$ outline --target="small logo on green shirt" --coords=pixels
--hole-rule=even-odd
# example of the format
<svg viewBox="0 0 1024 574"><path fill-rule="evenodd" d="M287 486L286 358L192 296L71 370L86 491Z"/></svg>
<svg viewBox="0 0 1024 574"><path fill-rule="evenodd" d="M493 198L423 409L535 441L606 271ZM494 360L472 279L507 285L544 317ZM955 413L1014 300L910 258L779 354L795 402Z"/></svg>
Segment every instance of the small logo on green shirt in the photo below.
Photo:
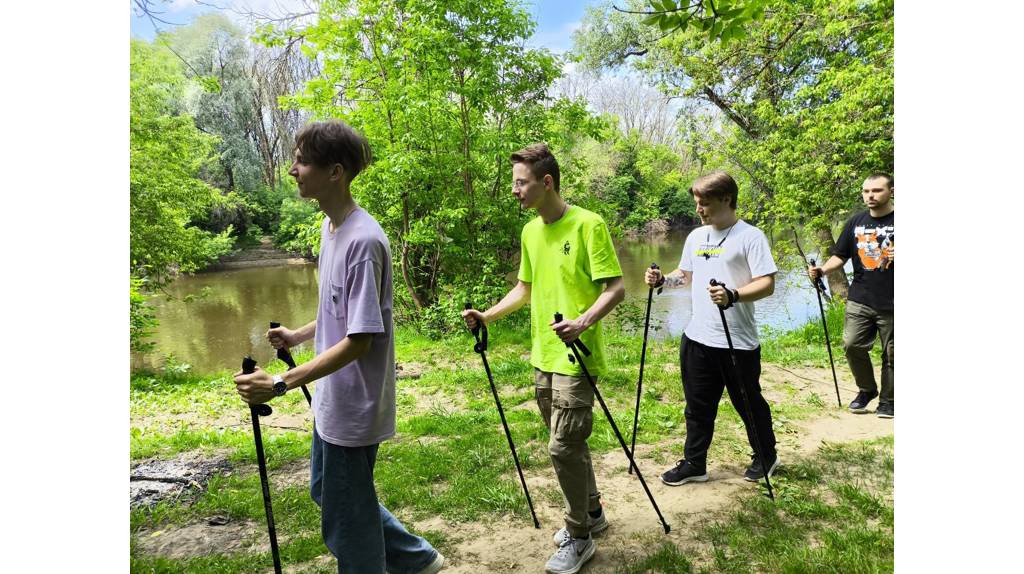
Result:
<svg viewBox="0 0 1024 574"><path fill-rule="evenodd" d="M565 255L569 255L570 251L570 244L567 240L563 246L562 250Z"/></svg>

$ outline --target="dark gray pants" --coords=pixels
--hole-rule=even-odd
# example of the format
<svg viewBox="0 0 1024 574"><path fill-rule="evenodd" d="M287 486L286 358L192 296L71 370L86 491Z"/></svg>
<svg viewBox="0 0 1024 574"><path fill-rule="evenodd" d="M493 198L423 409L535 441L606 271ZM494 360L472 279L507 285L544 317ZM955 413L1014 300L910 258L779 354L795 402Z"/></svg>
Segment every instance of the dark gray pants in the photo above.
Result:
<svg viewBox="0 0 1024 574"><path fill-rule="evenodd" d="M882 353L880 402L892 402L894 398L894 383L893 376L894 356L893 313L881 313L868 306L848 300L845 315L843 341L847 360L858 387L862 391L870 393L878 392L873 366L869 354L874 344L876 336L881 339Z"/></svg>

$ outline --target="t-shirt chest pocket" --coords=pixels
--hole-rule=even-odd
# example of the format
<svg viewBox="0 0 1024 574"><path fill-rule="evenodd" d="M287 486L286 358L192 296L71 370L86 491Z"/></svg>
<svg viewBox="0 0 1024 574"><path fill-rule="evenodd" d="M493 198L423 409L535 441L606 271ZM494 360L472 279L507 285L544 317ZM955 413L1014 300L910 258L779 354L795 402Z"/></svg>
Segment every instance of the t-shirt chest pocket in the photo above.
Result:
<svg viewBox="0 0 1024 574"><path fill-rule="evenodd" d="M344 319L346 316L346 303L343 278L339 281L339 279L331 278L328 285L329 293L329 297L326 303L327 311L332 318L336 319Z"/></svg>

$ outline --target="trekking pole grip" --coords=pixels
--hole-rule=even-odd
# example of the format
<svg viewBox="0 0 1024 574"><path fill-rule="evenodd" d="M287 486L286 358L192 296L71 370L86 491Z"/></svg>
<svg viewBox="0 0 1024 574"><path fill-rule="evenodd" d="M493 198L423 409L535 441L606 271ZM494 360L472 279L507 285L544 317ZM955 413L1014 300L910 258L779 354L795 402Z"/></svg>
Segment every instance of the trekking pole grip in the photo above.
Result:
<svg viewBox="0 0 1024 574"><path fill-rule="evenodd" d="M654 287L651 287L651 289L657 288L657 293L660 295L663 291L665 279L664 275L662 275L662 280L660 284ZM650 270L660 270L660 267L653 261L650 266Z"/></svg>
<svg viewBox="0 0 1024 574"><path fill-rule="evenodd" d="M570 352L568 355L568 359L571 364L575 364L576 362L575 358L571 352L572 348L572 343L565 343L566 347L570 348ZM554 312L554 319L556 323L562 322L564 318L560 312Z"/></svg>
<svg viewBox="0 0 1024 574"><path fill-rule="evenodd" d="M569 349L577 348L587 357L591 356L591 352L582 341L579 337L575 340L565 344ZM557 312L554 315L555 322L563 322L564 317L561 313ZM575 364L575 358L571 353L568 358L571 363Z"/></svg>
<svg viewBox="0 0 1024 574"><path fill-rule="evenodd" d="M243 374L253 374L257 365L256 361L249 356L243 357L242 366L242 370ZM266 404L261 404L257 405L249 405L254 413L260 416L268 416L272 414L272 408Z"/></svg>
<svg viewBox="0 0 1024 574"><path fill-rule="evenodd" d="M470 329L477 341L473 348L475 352L480 353L487 350L487 332L486 328L480 320L476 318L477 326L471 329ZM472 303L469 301L464 301L464 309L469 310L473 309ZM481 329L483 332L483 339L481 340L480 335Z"/></svg>
<svg viewBox="0 0 1024 574"><path fill-rule="evenodd" d="M824 272L822 270L822 276L818 276L815 280L815 285L823 294L825 291L823 280L823 276ZM812 267L817 268L816 261L814 258L810 258L809 260Z"/></svg>

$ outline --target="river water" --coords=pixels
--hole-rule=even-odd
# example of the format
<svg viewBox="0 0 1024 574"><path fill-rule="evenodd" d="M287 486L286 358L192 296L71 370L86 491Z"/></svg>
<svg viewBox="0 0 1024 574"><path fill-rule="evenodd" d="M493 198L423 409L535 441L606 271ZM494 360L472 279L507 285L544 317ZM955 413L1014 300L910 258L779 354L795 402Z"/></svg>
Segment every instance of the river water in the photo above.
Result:
<svg viewBox="0 0 1024 574"><path fill-rule="evenodd" d="M172 300L156 297L152 299L160 325L154 338L157 350L148 358L132 356L132 368L151 365L169 354L200 372L213 372L225 368L238 369L242 357L249 354L262 365L273 359L273 351L263 337L270 321L277 321L287 326L298 326L315 319L318 294L316 264L305 264L212 272L180 277L167 288ZM770 297L757 302L755 315L759 325L781 330L798 326L819 315L816 296L802 268L782 270L777 277L775 293ZM644 305L648 291L643 279L645 269L654 261L667 271L677 266L688 230L677 230L660 239L618 240L616 244L629 299ZM664 327L653 334L655 338L680 336L690 318L690 289L665 289L661 295L655 295L652 304L652 324Z"/></svg>

